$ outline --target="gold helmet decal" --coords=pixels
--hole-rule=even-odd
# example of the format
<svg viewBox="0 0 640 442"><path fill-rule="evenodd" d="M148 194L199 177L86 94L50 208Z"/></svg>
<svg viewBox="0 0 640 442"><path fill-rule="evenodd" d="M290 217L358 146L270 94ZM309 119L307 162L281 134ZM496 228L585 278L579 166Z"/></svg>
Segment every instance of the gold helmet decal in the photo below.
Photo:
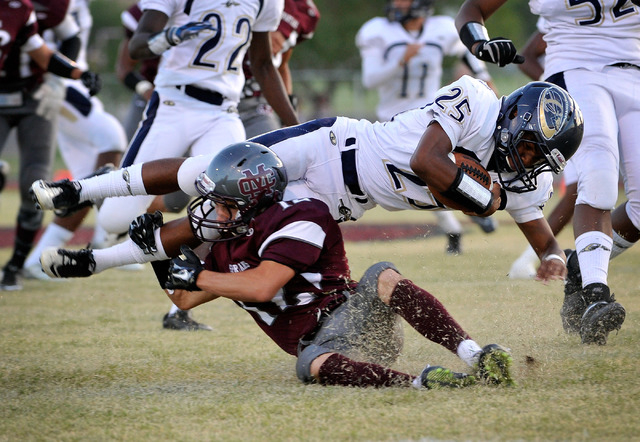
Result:
<svg viewBox="0 0 640 442"><path fill-rule="evenodd" d="M556 87L549 87L541 93L538 104L540 127L543 137L547 140L552 139L564 126L568 119L570 110L569 107L570 100L563 100L561 95L567 93Z"/></svg>

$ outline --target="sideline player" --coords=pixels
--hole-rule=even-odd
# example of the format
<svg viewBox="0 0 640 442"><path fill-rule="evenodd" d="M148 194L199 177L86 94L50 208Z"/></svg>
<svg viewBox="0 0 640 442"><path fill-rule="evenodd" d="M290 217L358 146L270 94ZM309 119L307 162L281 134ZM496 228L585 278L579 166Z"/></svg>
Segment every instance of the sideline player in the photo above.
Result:
<svg viewBox="0 0 640 442"><path fill-rule="evenodd" d="M487 216L502 208L510 214L542 260L537 274L540 280L563 279L566 274L565 259L540 209L552 194L552 172L559 173L576 149L582 137L582 119L580 111L566 91L548 83L532 82L500 100L484 82L464 75L461 79L441 89L432 105L404 112L389 122L379 123L340 117L315 120L293 127L274 131L251 140L271 147L285 163L290 182L285 198L312 197L325 201L337 221L357 220L367 210L379 205L388 210L440 210L445 207L435 199L429 188L435 189L466 208L467 212ZM212 156L183 159L167 159L137 166L79 182L34 183L32 191L40 207L45 209L76 204L87 199L142 193L164 193L180 188L187 193L196 195L200 174L210 163ZM42 260L45 271L56 276L56 266L69 260L78 264L78 276L86 276L130 259L143 262L174 256L180 243L167 245L160 229L145 227L145 235L157 236L157 250L147 250L147 255L131 242L118 249L75 252L51 249L47 258ZM450 156L456 146L465 146L464 153L474 157L489 171L494 182L491 191L485 188L453 163ZM187 222L178 241L189 242L193 235Z"/></svg>
<svg viewBox="0 0 640 442"><path fill-rule="evenodd" d="M608 285L608 266L614 244L611 213L617 201L620 164L628 201L620 214L628 231L625 237L615 234L616 242L629 248L640 235L640 157L637 144L637 123L640 119L640 6L616 0L568 4L545 0L529 0L530 11L546 20L545 39L547 43L544 78L567 89L575 98L585 114L585 137L574 159L578 180L578 193L574 214L575 254L580 266L570 266L561 313L563 325L567 332L579 333L583 343L606 344L608 333L621 327L626 315L624 307L616 301ZM456 19L462 41L469 46L485 47L491 43L481 23L507 0L466 0ZM513 43L507 40L506 45L514 49ZM507 57L500 61L509 63Z"/></svg>
<svg viewBox="0 0 640 442"><path fill-rule="evenodd" d="M119 163L127 143L123 127L114 116L106 112L100 98L90 96L85 86L79 80L68 80L61 83L63 100L50 106L50 111L59 113L57 121L57 144L63 159L73 177L86 177L92 175L96 170L105 171L113 169L113 165ZM25 262L23 272L24 278L51 279L42 270L39 262L41 251L49 247L59 247L69 242L90 210L90 206L71 214L62 213L49 224ZM88 68L87 49L93 21L87 0L73 0L68 13L78 25L81 46L76 61L83 70ZM96 247L105 242L106 233L96 224L94 237L91 242L92 247ZM45 40L56 44L55 38L45 33Z"/></svg>
<svg viewBox="0 0 640 442"><path fill-rule="evenodd" d="M484 63L472 56L460 41L451 16L433 15L433 0L388 0L384 17L375 17L366 22L357 33L355 40L362 59L362 83L367 89L376 88L379 98L376 110L378 121L388 121L399 112L423 106L433 101L442 82L443 64L445 56L456 56L474 76L485 81L496 91ZM438 224L448 237L447 253L456 255L461 253L462 226L454 214L448 211L433 212L437 216ZM494 231L496 227L494 218L471 217L487 233Z"/></svg>
<svg viewBox="0 0 640 442"><path fill-rule="evenodd" d="M42 223L43 215L35 207L29 196L29 188L33 180L50 178L54 149L55 114L44 112L41 106L49 97L43 91L49 87L44 80L45 71L66 78L80 79L93 95L99 91L101 84L98 75L81 68L69 58L75 58L80 45L77 27L70 16L66 15L69 2L65 0L38 3L42 7L49 7L45 19L41 20L39 26L34 9L29 1L0 2L0 20L3 36L0 40L0 145L0 151L4 148L11 129L16 128L20 154L19 178L20 202L16 223L16 231L12 256L3 268L0 290L19 290L23 287L20 278L21 271ZM59 38L65 42L60 51L54 51L47 46L39 33L49 28L56 28Z"/></svg>

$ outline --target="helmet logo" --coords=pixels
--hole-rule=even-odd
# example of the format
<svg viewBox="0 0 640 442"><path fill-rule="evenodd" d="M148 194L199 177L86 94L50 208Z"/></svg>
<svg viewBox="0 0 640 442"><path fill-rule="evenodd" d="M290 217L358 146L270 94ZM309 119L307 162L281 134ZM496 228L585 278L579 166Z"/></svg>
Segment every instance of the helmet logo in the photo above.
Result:
<svg viewBox="0 0 640 442"><path fill-rule="evenodd" d="M255 174L249 169L243 170L242 173L246 176L238 181L239 192L246 197L251 203L251 205L258 203L263 196L273 194L273 187L276 183L276 180L274 172L271 168L265 169L265 164L259 164Z"/></svg>
<svg viewBox="0 0 640 442"><path fill-rule="evenodd" d="M547 140L552 139L564 126L568 119L569 111L568 100L562 98L561 91L555 88L547 88L540 96L538 105L539 113L540 126L543 137Z"/></svg>

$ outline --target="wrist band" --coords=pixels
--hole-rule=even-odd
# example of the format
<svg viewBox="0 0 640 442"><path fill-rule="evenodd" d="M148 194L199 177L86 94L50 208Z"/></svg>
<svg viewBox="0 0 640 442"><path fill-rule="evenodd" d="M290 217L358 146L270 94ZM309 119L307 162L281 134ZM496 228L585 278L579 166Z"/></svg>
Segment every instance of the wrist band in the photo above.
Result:
<svg viewBox="0 0 640 442"><path fill-rule="evenodd" d="M137 84L145 79L140 73L133 71L132 71L127 73L127 74L123 80L124 85L133 91L135 91L136 86Z"/></svg>
<svg viewBox="0 0 640 442"><path fill-rule="evenodd" d="M136 94L143 96L143 95L154 87L152 83L146 80L142 80L136 84L135 89Z"/></svg>
<svg viewBox="0 0 640 442"><path fill-rule="evenodd" d="M149 50L156 55L160 55L172 46L169 41L167 37L167 30L163 30L155 34L149 38L148 43Z"/></svg>
<svg viewBox="0 0 640 442"><path fill-rule="evenodd" d="M487 189L475 180L462 171L462 169L458 169L456 177L449 188L443 195L463 205L476 213L481 214L487 211L492 204L493 200L493 195L491 191Z"/></svg>
<svg viewBox="0 0 640 442"><path fill-rule="evenodd" d="M560 255L556 254L549 254L545 256L543 260L546 261L547 261L555 259L562 261L566 266L566 262Z"/></svg>
<svg viewBox="0 0 640 442"><path fill-rule="evenodd" d="M79 68L75 63L64 56L58 53L54 53L51 57L47 69L47 71L58 76L66 78L72 78L72 74L73 70Z"/></svg>
<svg viewBox="0 0 640 442"><path fill-rule="evenodd" d="M467 22L461 29L459 34L461 40L466 47L472 52L472 48L475 43L481 41L488 41L489 37L487 29L483 25L478 22Z"/></svg>

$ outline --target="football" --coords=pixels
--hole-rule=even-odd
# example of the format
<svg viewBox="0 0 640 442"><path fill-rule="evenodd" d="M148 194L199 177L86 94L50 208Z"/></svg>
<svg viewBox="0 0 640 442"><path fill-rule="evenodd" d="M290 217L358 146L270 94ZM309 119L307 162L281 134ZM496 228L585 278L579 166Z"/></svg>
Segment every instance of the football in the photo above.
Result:
<svg viewBox="0 0 640 442"><path fill-rule="evenodd" d="M452 161L455 161L456 165L464 171L469 176L486 188L490 189L492 184L492 180L489 173L480 163L470 156L460 153L454 152L453 155ZM433 189L428 188L436 199L438 201L448 208L458 210L467 211L468 209L460 204L444 196L439 192Z"/></svg>

